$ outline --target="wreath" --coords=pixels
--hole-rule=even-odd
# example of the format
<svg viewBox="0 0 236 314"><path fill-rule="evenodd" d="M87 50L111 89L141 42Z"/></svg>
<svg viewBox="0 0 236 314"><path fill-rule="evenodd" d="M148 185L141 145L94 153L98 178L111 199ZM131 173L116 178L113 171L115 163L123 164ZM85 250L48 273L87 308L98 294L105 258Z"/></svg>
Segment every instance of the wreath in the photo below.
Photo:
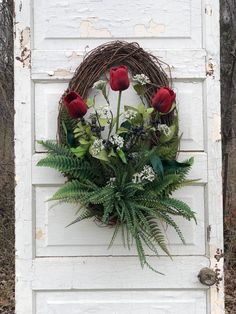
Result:
<svg viewBox="0 0 236 314"><path fill-rule="evenodd" d="M147 259L147 254L159 255L159 248L171 257L167 244L163 225L172 226L184 244L184 236L175 221L175 216L181 216L188 220L195 219L194 213L188 205L182 201L171 196L174 191L189 183L186 177L193 163L193 158L180 163L176 160L180 139L178 125L178 113L175 101L176 95L163 68L168 66L153 55L144 50L136 43L132 43L117 41L101 45L89 53L77 69L60 101L58 120L58 134L57 141L39 141L47 149L48 155L38 162L38 166L52 167L62 173L67 179L66 183L60 187L50 200L61 202L78 204L78 211L75 219L70 225L85 219L93 218L103 224L113 228L113 234L109 247L113 244L118 232L122 235L124 245L130 248L132 244L136 245L138 256L142 267L147 266L154 271L159 272L150 265ZM127 103L122 93L129 88L138 95L139 103L133 106ZM117 99L117 104L115 112L112 108L110 98L112 92ZM103 98L105 104L97 104L96 100L99 93ZM95 95L89 98L91 91Z"/></svg>

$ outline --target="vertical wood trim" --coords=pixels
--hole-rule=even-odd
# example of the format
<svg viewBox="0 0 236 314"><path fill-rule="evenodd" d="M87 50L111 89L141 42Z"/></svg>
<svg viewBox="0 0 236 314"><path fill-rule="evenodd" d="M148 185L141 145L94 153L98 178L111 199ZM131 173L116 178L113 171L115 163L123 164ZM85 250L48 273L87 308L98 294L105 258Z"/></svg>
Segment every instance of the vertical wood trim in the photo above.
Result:
<svg viewBox="0 0 236 314"><path fill-rule="evenodd" d="M15 19L14 23L15 33L14 43L15 91L15 173L16 177L15 204L16 228L15 226L16 240L16 312L18 314L33 313L31 278L32 278L32 260L33 256L32 243L32 203L31 180L32 133L32 117L31 92L30 61L30 11L31 0L25 0L23 1L15 0Z"/></svg>
<svg viewBox="0 0 236 314"><path fill-rule="evenodd" d="M222 167L221 144L221 126L220 89L220 46L219 13L219 0L208 0L204 2L203 11L205 30L203 46L205 46L207 55L206 60L206 70L207 76L205 86L206 125L207 138L206 147L208 155L208 174L207 197L207 206L209 213L209 221L207 222L211 227L211 232L209 240L209 254L212 268L214 268L217 262L214 256L215 256L217 248L223 249L223 217L222 194ZM223 282L221 282L219 286L219 292L214 285L210 290L210 304L208 312L212 314L224 314L224 291ZM221 270L221 276L223 273L223 259L222 257L218 265Z"/></svg>

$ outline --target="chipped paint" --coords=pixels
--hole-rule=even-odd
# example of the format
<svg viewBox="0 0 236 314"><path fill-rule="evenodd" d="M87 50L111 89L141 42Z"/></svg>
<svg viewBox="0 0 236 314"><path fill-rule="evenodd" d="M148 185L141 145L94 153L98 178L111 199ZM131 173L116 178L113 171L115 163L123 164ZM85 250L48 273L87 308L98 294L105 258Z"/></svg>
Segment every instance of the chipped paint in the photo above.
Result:
<svg viewBox="0 0 236 314"><path fill-rule="evenodd" d="M212 140L216 142L221 140L221 118L219 114L215 114L213 115L212 126L213 124L212 133Z"/></svg>
<svg viewBox="0 0 236 314"><path fill-rule="evenodd" d="M211 5L207 4L209 5L206 5L205 9L205 13L209 16L212 16L212 9Z"/></svg>
<svg viewBox="0 0 236 314"><path fill-rule="evenodd" d="M106 28L95 28L92 22L88 20L83 20L82 22L81 20L79 31L80 29L80 36L83 37L94 37L107 38L112 37L112 35L110 31Z"/></svg>
<svg viewBox="0 0 236 314"><path fill-rule="evenodd" d="M60 68L62 69L58 68L60 69L55 70L54 73L55 76L63 77L67 76L71 76L71 71L64 69Z"/></svg>
<svg viewBox="0 0 236 314"><path fill-rule="evenodd" d="M151 19L148 24L147 26L144 24L138 24L134 26L134 30L135 36L140 37L157 37L161 34L165 32L165 25L163 24L159 24L155 22Z"/></svg>
<svg viewBox="0 0 236 314"><path fill-rule="evenodd" d="M23 11L22 10L22 1L20 1L19 6L19 12Z"/></svg>
<svg viewBox="0 0 236 314"><path fill-rule="evenodd" d="M224 305L223 290L224 285L223 280L220 280L219 284L217 286L215 285L211 287L211 314L219 314L219 311L222 311L223 314ZM216 246L212 245L211 244L210 249L211 263L212 267L219 269L221 276L223 273L223 258L220 258L220 260L217 260L215 256L216 256L216 252L219 250Z"/></svg>
<svg viewBox="0 0 236 314"><path fill-rule="evenodd" d="M72 71L66 69L60 68L58 68L58 69L45 72L49 75L47 76L55 76L62 77L71 76Z"/></svg>
<svg viewBox="0 0 236 314"><path fill-rule="evenodd" d="M30 29L31 28L27 27L21 31L20 39L20 43L22 49L23 48L29 44L30 38Z"/></svg>
<svg viewBox="0 0 236 314"><path fill-rule="evenodd" d="M30 27L25 27L20 33L20 49L21 51L20 56L16 56L16 60L18 60L21 64L22 62L23 67L27 67L30 68L31 64L31 52L29 48L30 42Z"/></svg>
<svg viewBox="0 0 236 314"><path fill-rule="evenodd" d="M36 232L36 239L38 240L42 240L44 238L45 234L42 229L38 229Z"/></svg>
<svg viewBox="0 0 236 314"><path fill-rule="evenodd" d="M214 74L216 65L212 58L209 58L208 61L206 68L206 75L209 76L211 76L214 80Z"/></svg>

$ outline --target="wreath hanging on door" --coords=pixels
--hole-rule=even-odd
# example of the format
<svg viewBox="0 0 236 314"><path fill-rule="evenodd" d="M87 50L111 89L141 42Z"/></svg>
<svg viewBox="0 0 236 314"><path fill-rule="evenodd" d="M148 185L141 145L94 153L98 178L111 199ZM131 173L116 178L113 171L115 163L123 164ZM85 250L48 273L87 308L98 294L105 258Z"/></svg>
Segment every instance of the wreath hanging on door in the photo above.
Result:
<svg viewBox="0 0 236 314"><path fill-rule="evenodd" d="M91 51L77 69L60 101L58 120L58 141L40 141L47 150L48 156L39 161L38 166L52 167L62 173L67 179L66 183L54 194L50 200L61 202L78 204L78 210L76 218L71 224L93 217L97 221L114 229L110 243L111 247L120 230L125 245L129 248L133 242L136 246L141 266L147 266L157 272L148 262L146 255L152 253L159 255L159 248L170 256L165 237L164 225L169 225L175 229L180 239L184 242L183 234L175 221L175 216L181 216L188 220L195 219L194 213L187 204L171 196L174 191L189 183L186 177L193 163L192 158L181 163L176 160L180 139L178 125L178 114L175 103L176 94L172 89L166 73L163 69L163 65L168 66L156 57L142 49L138 44L119 41L115 41L102 45ZM138 95L139 103L133 106L126 102L123 92L129 88ZM110 98L111 90L117 94L117 104L115 112L112 111ZM97 104L96 100L98 92L102 95L105 104ZM89 99L92 90L95 96Z"/></svg>

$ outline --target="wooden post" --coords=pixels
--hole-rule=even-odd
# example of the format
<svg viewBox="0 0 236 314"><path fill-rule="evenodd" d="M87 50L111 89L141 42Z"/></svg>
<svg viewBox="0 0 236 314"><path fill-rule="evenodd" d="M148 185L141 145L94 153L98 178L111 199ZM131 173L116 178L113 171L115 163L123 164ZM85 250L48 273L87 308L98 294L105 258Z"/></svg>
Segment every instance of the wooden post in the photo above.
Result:
<svg viewBox="0 0 236 314"><path fill-rule="evenodd" d="M236 288L236 277L234 268L236 260L235 256L236 246L236 233L235 229L236 217L236 5L235 0L221 0L220 3L221 7L220 10L221 14L220 18L221 36L221 102L222 124L222 144L223 166L223 191L224 213L225 241L225 293L226 313L230 314L235 312L236 303L234 292Z"/></svg>

